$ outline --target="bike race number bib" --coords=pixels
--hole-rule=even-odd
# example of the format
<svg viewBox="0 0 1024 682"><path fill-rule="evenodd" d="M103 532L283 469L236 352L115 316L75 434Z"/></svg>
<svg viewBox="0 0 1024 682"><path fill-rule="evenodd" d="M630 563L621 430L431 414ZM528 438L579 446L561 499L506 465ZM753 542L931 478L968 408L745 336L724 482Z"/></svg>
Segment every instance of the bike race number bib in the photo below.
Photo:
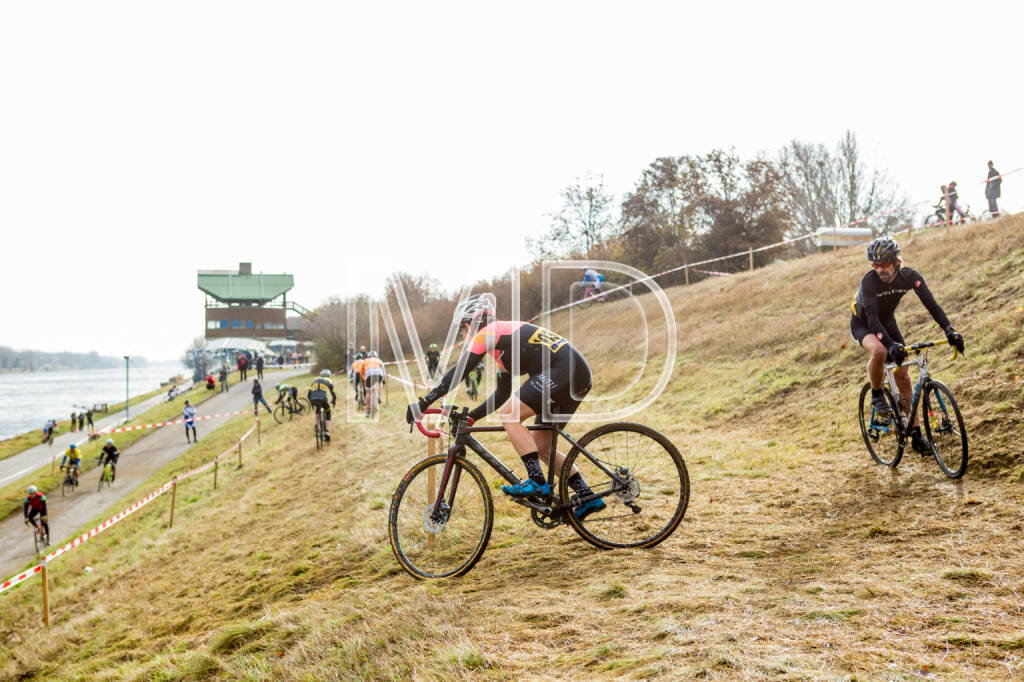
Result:
<svg viewBox="0 0 1024 682"><path fill-rule="evenodd" d="M564 338L548 330L539 327L529 339L528 343L547 347L551 353L555 353L568 342Z"/></svg>

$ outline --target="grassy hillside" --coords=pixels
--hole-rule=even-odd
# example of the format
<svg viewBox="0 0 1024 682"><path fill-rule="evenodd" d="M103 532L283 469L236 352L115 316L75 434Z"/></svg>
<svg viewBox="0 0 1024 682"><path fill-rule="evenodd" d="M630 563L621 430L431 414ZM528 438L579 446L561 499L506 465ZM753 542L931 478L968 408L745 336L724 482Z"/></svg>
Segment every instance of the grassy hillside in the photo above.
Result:
<svg viewBox="0 0 1024 682"><path fill-rule="evenodd" d="M270 430L258 457L228 477L214 496L208 480L189 482L172 531L167 530L164 500L60 560L52 567L54 626L47 632L24 629L39 618L38 580L0 597L0 673L9 677L115 679L478 679L703 678L708 679L1003 678L1024 676L1024 550L1021 542L1023 370L1024 219L1009 219L903 240L908 264L921 270L968 344L968 356L951 364L945 351L933 353L933 373L951 385L965 407L973 456L965 481L948 482L932 462L910 454L897 472L872 464L856 431L855 406L865 361L846 333L850 298L866 266L859 250L823 255L668 291L678 326L678 350L669 386L651 406L631 418L659 428L681 447L693 482L689 512L674 536L654 550L600 552L564 528L545 532L498 493L494 536L481 562L464 578L421 583L406 576L392 557L386 534L387 505L401 475L426 453L424 439L408 433L401 419L405 399L394 388L380 424L337 422L329 450L315 451L309 418ZM668 344L649 296L554 318L552 325L577 340L596 371L590 408L619 404L648 390ZM910 296L899 315L907 340L941 337L921 306ZM638 385L630 387L642 359L641 313L650 321L652 355ZM487 439L508 464L521 468L510 448L495 437ZM196 462L213 453L216 444L203 442L188 456Z"/></svg>

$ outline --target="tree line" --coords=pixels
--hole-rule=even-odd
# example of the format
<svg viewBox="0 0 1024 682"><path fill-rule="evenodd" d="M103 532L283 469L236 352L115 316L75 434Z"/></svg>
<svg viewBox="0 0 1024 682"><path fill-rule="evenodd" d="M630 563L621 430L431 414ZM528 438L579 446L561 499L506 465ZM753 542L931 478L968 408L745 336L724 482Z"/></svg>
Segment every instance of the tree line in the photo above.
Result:
<svg viewBox="0 0 1024 682"><path fill-rule="evenodd" d="M32 350L17 350L4 346L0 346L0 372L17 372L50 371L107 368L123 367L124 362L123 358L99 355L95 352L84 353L58 352L54 353ZM142 358L132 357L133 364L146 364Z"/></svg>
<svg viewBox="0 0 1024 682"><path fill-rule="evenodd" d="M740 159L733 150L716 149L702 155L667 156L656 159L643 169L633 189L618 199L608 192L601 176L588 175L563 189L561 209L551 215L548 231L527 243L534 261L519 270L520 317L526 320L542 310L541 261L552 258L610 260L651 273L813 233L818 228L844 224L885 212L886 217L863 224L877 234L893 230L911 220L907 199L886 170L868 167L854 133L848 130L834 146L793 140L773 154L764 153L750 159ZM411 351L407 330L401 320L395 283L401 282L422 344L443 343L459 293L448 293L430 276L396 272L385 293L405 354ZM370 297L361 296L348 299L331 299L317 310L311 326L319 362L333 369L346 366L348 306L354 310L357 329L352 343L370 346ZM474 284L472 291L491 291L497 296L499 317L511 315L512 271ZM754 254L754 265L760 266L777 259L802 255L814 249L807 239L787 247ZM572 282L580 279L579 272L554 271L550 306L567 303ZM717 262L714 269L728 272L750 267L747 259ZM384 325L379 322L378 345L383 357L390 358L392 350ZM661 286L681 283L685 275L680 272L658 279Z"/></svg>

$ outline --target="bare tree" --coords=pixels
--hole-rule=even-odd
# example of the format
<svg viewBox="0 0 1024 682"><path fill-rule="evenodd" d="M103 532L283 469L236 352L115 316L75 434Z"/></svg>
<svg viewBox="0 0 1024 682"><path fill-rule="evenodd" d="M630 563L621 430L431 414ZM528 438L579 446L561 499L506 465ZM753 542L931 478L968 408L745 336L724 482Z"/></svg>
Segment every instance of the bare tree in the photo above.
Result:
<svg viewBox="0 0 1024 682"><path fill-rule="evenodd" d="M589 174L583 178L579 178L562 192L563 206L556 214L550 214L552 221L548 232L537 239L528 239L528 247L535 257L564 256L571 254L585 255L591 252L612 233L615 223L612 211L614 199L606 190L602 176Z"/></svg>
<svg viewBox="0 0 1024 682"><path fill-rule="evenodd" d="M182 356L181 361L184 367L192 370L193 381L199 381L208 374L213 362L212 358L205 350L206 343L203 336L196 336L193 340Z"/></svg>
<svg viewBox="0 0 1024 682"><path fill-rule="evenodd" d="M845 224L881 214L867 223L876 233L885 231L908 218L907 202L894 179L882 168L869 169L863 160L855 133L847 131L831 152L823 145L793 140L780 151L779 160L785 172L785 185L788 192L787 203L793 219L796 234L805 234L821 227L833 226L836 222Z"/></svg>

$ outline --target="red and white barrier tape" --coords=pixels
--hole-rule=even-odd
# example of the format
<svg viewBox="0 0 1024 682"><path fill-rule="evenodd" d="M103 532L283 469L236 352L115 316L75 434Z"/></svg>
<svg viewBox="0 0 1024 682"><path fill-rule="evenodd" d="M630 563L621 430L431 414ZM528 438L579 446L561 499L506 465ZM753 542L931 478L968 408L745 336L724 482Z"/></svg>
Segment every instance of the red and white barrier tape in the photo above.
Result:
<svg viewBox="0 0 1024 682"><path fill-rule="evenodd" d="M412 386L416 388L421 388L429 390L433 387L428 386L414 382L410 382L405 380L400 377L392 375L390 378L398 381L404 384Z"/></svg>
<svg viewBox="0 0 1024 682"><path fill-rule="evenodd" d="M174 420L156 423L109 429L98 432L96 435L101 436L114 433L141 430L185 423L185 419ZM248 412L248 408L240 410L226 413L198 416L194 418L194 421L201 421L219 417L239 415Z"/></svg>
<svg viewBox="0 0 1024 682"><path fill-rule="evenodd" d="M711 276L732 276L734 273L696 269L695 267L695 271L704 274Z"/></svg>
<svg viewBox="0 0 1024 682"><path fill-rule="evenodd" d="M127 508L45 556L44 561L47 563L96 536L144 506L169 490L178 482L202 472L214 466L220 458L234 451L237 446L236 444L214 459L207 463L189 471L179 474L173 479L164 484L142 499L134 503ZM43 564L38 564L0 584L0 593L5 591L19 584L33 575L41 571ZM239 444L248 438L258 426L254 425L238 440Z"/></svg>

